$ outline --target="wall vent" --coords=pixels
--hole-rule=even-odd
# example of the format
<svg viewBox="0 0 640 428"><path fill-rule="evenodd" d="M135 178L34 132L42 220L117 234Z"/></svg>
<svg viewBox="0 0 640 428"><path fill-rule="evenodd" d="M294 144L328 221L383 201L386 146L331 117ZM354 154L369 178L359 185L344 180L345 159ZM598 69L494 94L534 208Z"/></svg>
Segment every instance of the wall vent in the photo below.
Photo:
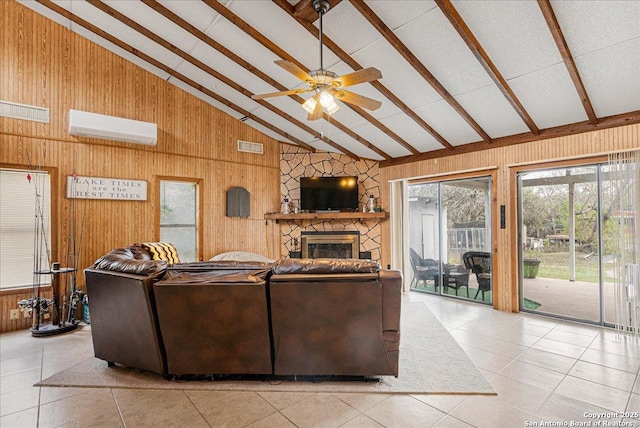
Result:
<svg viewBox="0 0 640 428"><path fill-rule="evenodd" d="M46 123L50 123L50 114L48 108L27 105L1 100L0 101L0 116L18 119L40 122Z"/></svg>
<svg viewBox="0 0 640 428"><path fill-rule="evenodd" d="M262 154L264 153L263 148L263 144L259 143L243 141L242 140L238 140L238 151L243 152L245 152L257 154Z"/></svg>

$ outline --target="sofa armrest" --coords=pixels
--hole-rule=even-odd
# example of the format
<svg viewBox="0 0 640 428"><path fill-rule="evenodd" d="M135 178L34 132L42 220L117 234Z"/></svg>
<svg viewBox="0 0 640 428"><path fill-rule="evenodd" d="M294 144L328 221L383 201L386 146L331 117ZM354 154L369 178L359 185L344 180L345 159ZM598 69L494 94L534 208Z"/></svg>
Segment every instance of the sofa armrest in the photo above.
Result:
<svg viewBox="0 0 640 428"><path fill-rule="evenodd" d="M402 276L401 272L396 270L382 270L380 273L380 280L382 284L383 331L391 331L400 332L401 298Z"/></svg>
<svg viewBox="0 0 640 428"><path fill-rule="evenodd" d="M134 253L128 248L120 248L112 251L96 260L92 268L98 270L103 270L129 274L141 275L146 276L161 277L165 272L168 265L167 261L162 261L143 259L136 259Z"/></svg>
<svg viewBox="0 0 640 428"><path fill-rule="evenodd" d="M87 289L91 302L91 330L95 356L110 363L119 363L127 366L164 374L164 350L159 336L153 291L154 277L137 275L105 270L84 269Z"/></svg>

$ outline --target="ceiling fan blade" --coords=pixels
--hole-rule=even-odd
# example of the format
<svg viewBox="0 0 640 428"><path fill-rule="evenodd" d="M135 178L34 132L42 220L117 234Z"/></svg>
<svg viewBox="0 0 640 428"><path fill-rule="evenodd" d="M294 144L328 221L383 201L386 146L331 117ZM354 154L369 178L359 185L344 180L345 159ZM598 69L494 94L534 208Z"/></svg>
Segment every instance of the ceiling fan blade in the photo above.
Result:
<svg viewBox="0 0 640 428"><path fill-rule="evenodd" d="M311 85L315 84L315 79L311 77L308 73L296 65L289 61L285 60L276 60L275 63L301 80L306 82Z"/></svg>
<svg viewBox="0 0 640 428"><path fill-rule="evenodd" d="M332 80L331 85L335 87L345 87L354 85L375 80L382 78L381 72L377 69L373 67L369 67L364 69L351 73L337 77Z"/></svg>
<svg viewBox="0 0 640 428"><path fill-rule="evenodd" d="M251 98L255 100L259 100L267 98L281 96L297 94L308 92L312 90L313 89L310 88L306 89L298 89L268 93L264 94L252 95Z"/></svg>
<svg viewBox="0 0 640 428"><path fill-rule="evenodd" d="M346 103L352 104L357 106L371 110L376 110L381 106L381 102L365 96L359 95L349 91L338 89L332 91L332 93L335 98Z"/></svg>
<svg viewBox="0 0 640 428"><path fill-rule="evenodd" d="M315 95L314 98L316 100L316 104L313 113L308 114L307 120L311 121L320 119L323 115L323 106L320 104L318 95Z"/></svg>

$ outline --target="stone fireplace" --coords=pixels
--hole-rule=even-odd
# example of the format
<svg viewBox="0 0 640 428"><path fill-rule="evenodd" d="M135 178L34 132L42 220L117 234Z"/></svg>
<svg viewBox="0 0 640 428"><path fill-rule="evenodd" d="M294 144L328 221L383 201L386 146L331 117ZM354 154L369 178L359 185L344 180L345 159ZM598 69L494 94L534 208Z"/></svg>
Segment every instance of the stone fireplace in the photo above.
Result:
<svg viewBox="0 0 640 428"><path fill-rule="evenodd" d="M319 232L313 231L301 231L301 242L302 258L360 258L360 231L323 231Z"/></svg>
<svg viewBox="0 0 640 428"><path fill-rule="evenodd" d="M285 198L299 203L300 193L300 178L316 176L357 176L361 207L367 203L369 195L373 194L377 201L381 202L379 166L378 161L366 159L356 160L340 153L322 152L310 152L301 147L287 144L281 144L280 164L281 184L281 202ZM278 233L280 239L279 246L275 246L272 257L302 257L301 239L304 232L313 231L322 233L347 230L359 232L359 246L351 250L354 258L369 259L380 261L381 253L381 226L384 218L375 219L371 218L364 220L357 217L357 213L352 213L353 217L339 215L334 218L319 218L303 215L296 219L275 221L273 232L274 243L276 243Z"/></svg>

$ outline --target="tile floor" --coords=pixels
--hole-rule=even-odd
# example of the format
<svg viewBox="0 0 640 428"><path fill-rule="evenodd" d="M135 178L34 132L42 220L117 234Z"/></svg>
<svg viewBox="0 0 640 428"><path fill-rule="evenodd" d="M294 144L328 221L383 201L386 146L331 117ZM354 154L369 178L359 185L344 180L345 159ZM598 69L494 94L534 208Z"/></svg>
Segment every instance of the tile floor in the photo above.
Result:
<svg viewBox="0 0 640 428"><path fill-rule="evenodd" d="M640 341L619 336L614 331L528 315L499 312L488 307L411 292L404 299L425 302L493 385L498 396L279 393L200 391L180 391L32 387L34 383L93 355L89 326L68 334L46 338L34 338L26 331L0 334L0 427L173 427L503 427L564 426L640 426ZM447 361L434 362L434 370ZM625 417L624 412L637 412ZM607 416L593 417L601 412Z"/></svg>

